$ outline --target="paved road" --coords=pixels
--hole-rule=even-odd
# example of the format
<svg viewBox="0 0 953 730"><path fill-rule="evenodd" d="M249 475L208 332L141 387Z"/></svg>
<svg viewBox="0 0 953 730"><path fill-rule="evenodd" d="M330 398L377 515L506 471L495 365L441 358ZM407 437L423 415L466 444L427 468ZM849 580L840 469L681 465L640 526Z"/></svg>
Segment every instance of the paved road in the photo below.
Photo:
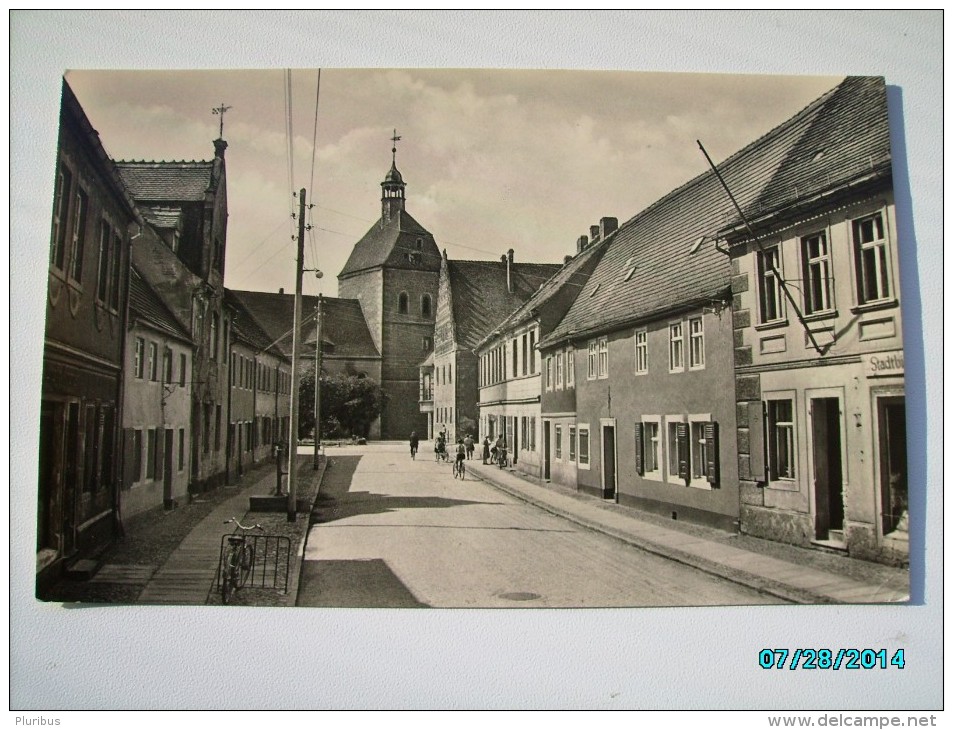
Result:
<svg viewBox="0 0 953 730"><path fill-rule="evenodd" d="M600 607L730 605L780 603L776 599L631 547L512 498L484 482L469 477L463 482L453 479L449 464L436 464L424 449L415 462L397 445L373 445L369 447L328 449L329 464L308 539L298 596L299 606L394 607Z"/></svg>

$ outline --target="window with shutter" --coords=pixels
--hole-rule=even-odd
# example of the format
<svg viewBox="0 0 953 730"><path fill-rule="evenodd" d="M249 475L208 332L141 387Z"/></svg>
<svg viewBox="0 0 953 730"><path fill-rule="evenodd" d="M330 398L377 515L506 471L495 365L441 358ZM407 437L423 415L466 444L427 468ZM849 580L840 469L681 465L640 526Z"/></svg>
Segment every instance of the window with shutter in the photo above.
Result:
<svg viewBox="0 0 953 730"><path fill-rule="evenodd" d="M706 441L707 451L706 476L709 483L714 486L719 484L719 451L718 424L714 422L705 423L704 432L704 437Z"/></svg>
<svg viewBox="0 0 953 730"><path fill-rule="evenodd" d="M688 484L690 480L689 462L690 454L689 433L688 424L683 422L676 424L678 463L678 478Z"/></svg>

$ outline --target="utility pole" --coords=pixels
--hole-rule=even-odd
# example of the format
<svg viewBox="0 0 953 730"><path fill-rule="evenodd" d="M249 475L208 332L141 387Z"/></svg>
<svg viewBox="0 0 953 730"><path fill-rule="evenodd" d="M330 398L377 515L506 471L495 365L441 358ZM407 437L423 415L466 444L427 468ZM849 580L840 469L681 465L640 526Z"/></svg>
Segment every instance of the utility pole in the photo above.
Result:
<svg viewBox="0 0 953 730"><path fill-rule="evenodd" d="M299 346L301 319L304 251L305 209L306 190L302 188L299 194L299 202L295 297L294 302L291 389L291 397L289 433L289 454L287 519L290 523L296 521L297 463L299 405Z"/></svg>
<svg viewBox="0 0 953 730"><path fill-rule="evenodd" d="M313 470L319 469L320 427L320 406L321 402L320 391L321 357L322 306L322 295L319 293L316 311L316 330L315 373L314 400L314 416L315 420L314 435L314 445Z"/></svg>

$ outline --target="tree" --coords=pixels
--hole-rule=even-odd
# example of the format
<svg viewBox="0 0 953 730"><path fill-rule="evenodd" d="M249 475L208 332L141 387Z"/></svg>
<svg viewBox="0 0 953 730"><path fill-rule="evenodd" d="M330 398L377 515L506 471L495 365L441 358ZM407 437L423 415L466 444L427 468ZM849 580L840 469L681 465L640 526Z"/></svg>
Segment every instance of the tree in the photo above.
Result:
<svg viewBox="0 0 953 730"><path fill-rule="evenodd" d="M332 375L321 374L321 403L322 437L360 436L367 437L372 423L379 417L385 396L378 382L368 377L341 373ZM313 401L314 397L314 372L309 372L301 377L299 395L301 406L299 418L299 433L313 433L314 427Z"/></svg>

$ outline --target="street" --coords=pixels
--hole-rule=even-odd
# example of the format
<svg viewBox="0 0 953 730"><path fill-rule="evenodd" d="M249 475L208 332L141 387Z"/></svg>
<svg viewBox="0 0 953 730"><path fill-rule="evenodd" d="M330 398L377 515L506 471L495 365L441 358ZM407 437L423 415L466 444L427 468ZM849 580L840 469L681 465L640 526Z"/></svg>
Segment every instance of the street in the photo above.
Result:
<svg viewBox="0 0 953 730"><path fill-rule="evenodd" d="M436 463L427 443L412 462L405 446L391 443L359 447L328 448L328 468L314 512L303 563L297 606L381 607L613 607L729 605L781 603L778 599L634 548L511 497L468 473L465 482L453 479L451 463Z"/></svg>

